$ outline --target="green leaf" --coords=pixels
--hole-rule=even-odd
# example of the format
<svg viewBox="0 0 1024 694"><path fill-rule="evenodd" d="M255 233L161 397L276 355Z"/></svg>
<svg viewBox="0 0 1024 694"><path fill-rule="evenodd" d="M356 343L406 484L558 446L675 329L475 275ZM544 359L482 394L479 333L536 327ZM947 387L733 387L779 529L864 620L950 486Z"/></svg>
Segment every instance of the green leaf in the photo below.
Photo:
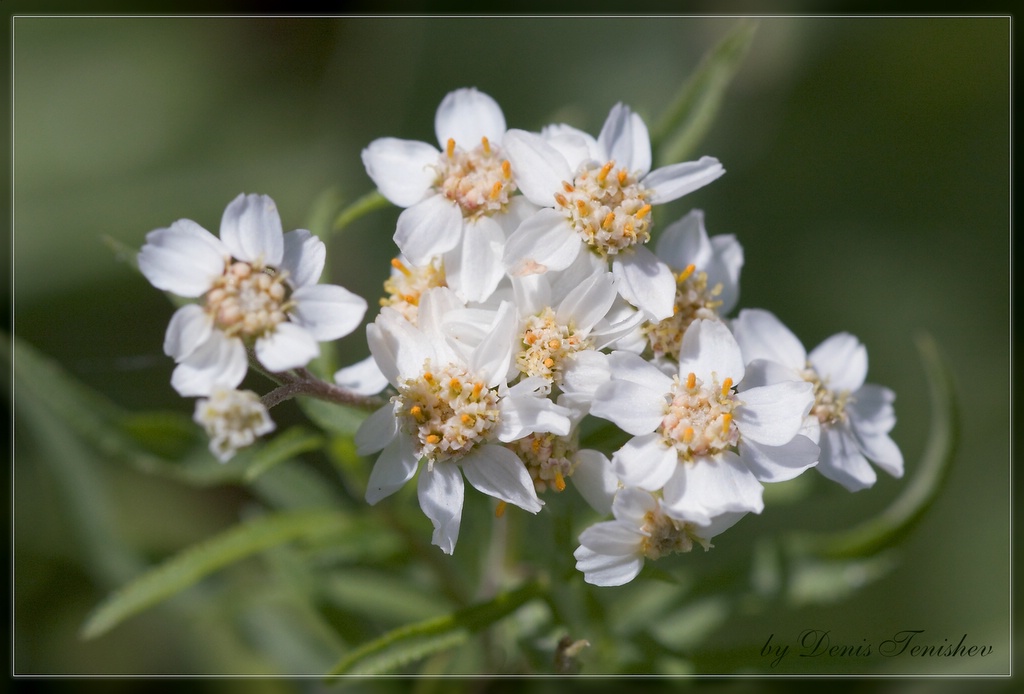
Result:
<svg viewBox="0 0 1024 694"><path fill-rule="evenodd" d="M302 427L297 426L277 435L265 444L255 449L245 462L247 463L244 479L247 482L251 482L274 466L302 453L318 449L325 443L325 438Z"/></svg>
<svg viewBox="0 0 1024 694"><path fill-rule="evenodd" d="M86 639L98 637L133 615L193 585L206 576L244 558L280 544L302 538L314 538L343 531L350 523L348 516L334 511L314 510L283 513L261 517L234 527L178 554L114 592L93 611L81 630L81 636Z"/></svg>
<svg viewBox="0 0 1024 694"><path fill-rule="evenodd" d="M351 438L356 432L364 419L368 416L369 412L353 407L333 403L313 398L303 397L296 399L301 409L312 422L328 433L345 438Z"/></svg>
<svg viewBox="0 0 1024 694"><path fill-rule="evenodd" d="M897 543L913 529L936 500L946 480L955 457L959 435L959 417L952 371L942 356L933 338L922 334L916 341L928 381L931 400L931 426L927 444L914 476L904 487L902 493L880 514L858 526L839 533L820 535L803 535L792 538L788 546L795 554L834 558L862 557L874 554Z"/></svg>
<svg viewBox="0 0 1024 694"><path fill-rule="evenodd" d="M547 589L545 583L539 580L527 584L514 591L500 594L491 600L459 610L449 615L400 627L354 650L341 659L330 672L329 676L351 675L356 674L365 675L391 673L410 663L462 644L474 633L493 624L516 610L528 601L543 596Z"/></svg>
<svg viewBox="0 0 1024 694"><path fill-rule="evenodd" d="M756 22L745 20L739 23L714 47L705 55L699 67L684 86L662 117L651 129L652 148L657 154L657 162L672 163L686 160L707 133L717 113L726 90L748 49L751 43L757 26Z"/></svg>

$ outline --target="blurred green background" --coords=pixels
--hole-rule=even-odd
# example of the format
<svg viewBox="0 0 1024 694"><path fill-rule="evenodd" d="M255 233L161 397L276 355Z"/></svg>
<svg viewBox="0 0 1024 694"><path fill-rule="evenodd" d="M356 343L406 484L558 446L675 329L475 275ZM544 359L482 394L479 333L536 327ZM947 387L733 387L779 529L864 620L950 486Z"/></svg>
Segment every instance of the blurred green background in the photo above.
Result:
<svg viewBox="0 0 1024 694"><path fill-rule="evenodd" d="M828 629L841 642L879 641L902 629L923 629L930 636L994 645L992 656L955 662L895 658L789 659L787 673L1007 673L1010 665L1010 189L1010 21L1005 18L765 18L699 152L720 158L728 174L661 212L661 226L696 206L705 210L709 233L734 233L745 248L741 306L771 309L811 347L841 329L856 334L870 350L869 380L897 391L895 432L912 477L928 431L929 395L913 339L924 330L936 338L955 374L964 423L959 454L941 498L897 553L895 569L845 602L756 612L731 623L751 643L795 639L802 629ZM434 109L448 90L473 85L497 98L511 127L534 129L558 119L597 134L610 106L621 99L652 123L705 53L738 18L210 18L20 17L13 22L13 327L18 336L59 361L70 373L127 408L192 410L168 385L173 364L160 350L172 305L103 244L106 236L138 249L148 231L185 216L216 232L224 206L240 192L263 192L276 199L286 230L317 225L310 210L331 195L350 200L372 190L358 157L363 146L381 135L432 141ZM205 642L172 618L173 606L148 611L93 642L76 637L87 612L118 583L90 573L57 467L48 465L16 419L14 423L14 673L25 674L181 673L278 672L302 666L302 658L277 652L282 662L249 662L214 637ZM248 499L237 488L194 489L111 465L97 479L118 534L141 556L154 561L233 523ZM813 494L794 507L770 507L719 538L719 548L695 561L752 548L758 538L793 529L839 529L871 516L896 497L905 483L882 476L874 489L852 494L815 478ZM374 300L386 275L396 209L363 218L329 243L330 279ZM716 673L736 634L715 633L694 651L701 671ZM359 332L340 343L346 361L367 354ZM772 673L756 649L749 652L749 673ZM286 687L285 682L244 682L245 691Z"/></svg>

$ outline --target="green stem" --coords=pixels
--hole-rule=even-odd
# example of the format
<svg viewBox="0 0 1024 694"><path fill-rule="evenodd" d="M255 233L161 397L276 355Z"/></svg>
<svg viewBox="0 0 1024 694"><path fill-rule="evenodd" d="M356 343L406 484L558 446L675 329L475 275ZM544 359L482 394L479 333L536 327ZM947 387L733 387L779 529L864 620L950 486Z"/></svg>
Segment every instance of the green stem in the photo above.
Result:
<svg viewBox="0 0 1024 694"><path fill-rule="evenodd" d="M360 197L339 213L331 228L331 232L340 232L347 226L363 216L379 209L383 209L391 204L379 191L375 190Z"/></svg>

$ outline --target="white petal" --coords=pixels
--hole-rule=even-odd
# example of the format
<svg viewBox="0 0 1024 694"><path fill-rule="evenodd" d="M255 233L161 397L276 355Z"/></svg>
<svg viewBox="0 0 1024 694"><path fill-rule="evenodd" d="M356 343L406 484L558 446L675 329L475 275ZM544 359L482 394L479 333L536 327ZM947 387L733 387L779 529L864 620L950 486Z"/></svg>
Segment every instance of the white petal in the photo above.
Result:
<svg viewBox="0 0 1024 694"><path fill-rule="evenodd" d="M609 514L611 511L613 499L619 487L619 481L612 471L611 463L606 456L596 450L584 449L577 452L575 459L576 465L570 478L577 490L592 508L602 514Z"/></svg>
<svg viewBox="0 0 1024 694"><path fill-rule="evenodd" d="M744 391L739 395L743 404L734 411L734 420L743 438L771 446L781 446L790 441L800 430L814 400L812 385L808 382L786 381Z"/></svg>
<svg viewBox="0 0 1024 694"><path fill-rule="evenodd" d="M452 554L458 538L464 501L464 482L459 466L448 463L435 464L431 470L424 469L418 479L418 497L421 508L431 521L434 527L432 542L447 554Z"/></svg>
<svg viewBox="0 0 1024 694"><path fill-rule="evenodd" d="M256 340L255 347L256 356L260 363L271 372L280 372L306 365L319 354L319 346L309 331L298 325L288 322L282 322L276 326L272 333Z"/></svg>
<svg viewBox="0 0 1024 694"><path fill-rule="evenodd" d="M744 377L739 387L740 393L750 389L785 381L804 381L800 373L777 362L763 359L756 359L746 364Z"/></svg>
<svg viewBox="0 0 1024 694"><path fill-rule="evenodd" d="M576 353L572 358L565 361L562 367L562 388L563 392L582 397L589 402L600 385L608 381L611 377L606 355L600 352L587 350Z"/></svg>
<svg viewBox="0 0 1024 694"><path fill-rule="evenodd" d="M662 320L671 316L674 308L676 288L676 281L670 268L648 249L641 245L613 256L612 271L615 277L618 292L629 302L649 315L655 320Z"/></svg>
<svg viewBox="0 0 1024 694"><path fill-rule="evenodd" d="M438 176L437 166L441 152L427 143L393 138L382 138L373 141L362 152L362 160L368 174L382 195L397 206L407 208L424 199L431 191Z"/></svg>
<svg viewBox="0 0 1024 694"><path fill-rule="evenodd" d="M703 211L694 209L682 218L666 227L657 240L656 249L657 256L675 270L680 271L692 263L699 269L703 270L712 257L712 247L705 228Z"/></svg>
<svg viewBox="0 0 1024 694"><path fill-rule="evenodd" d="M577 560L576 568L584 574L584 579L590 584L600 586L619 586L629 582L638 575L644 564L644 558L638 554L609 556L597 553L585 546L581 546L574 552L574 556ZM598 523L595 528L603 524Z"/></svg>
<svg viewBox="0 0 1024 694"><path fill-rule="evenodd" d="M383 449L393 441L399 430L395 403L389 402L378 409L364 420L357 431L354 438L358 455L364 456Z"/></svg>
<svg viewBox="0 0 1024 694"><path fill-rule="evenodd" d="M591 409L591 414L611 421L628 433L638 436L649 433L655 430L664 417L667 393L660 393L633 382L614 379L598 387Z"/></svg>
<svg viewBox="0 0 1024 694"><path fill-rule="evenodd" d="M230 252L219 239L191 220L183 219L175 222L168 228L157 229L148 233L144 244L137 257L139 269L149 282L159 289L185 297L197 297L209 290L214 280L223 275Z"/></svg>
<svg viewBox="0 0 1024 694"><path fill-rule="evenodd" d="M617 295L612 274L607 273L593 274L567 294L559 304L556 313L556 320L563 325L571 325L576 333L588 334L594 325L608 313Z"/></svg>
<svg viewBox="0 0 1024 694"><path fill-rule="evenodd" d="M583 162L601 159L607 160L606 153L594 137L587 133L571 126L564 124L553 124L543 128L541 132L543 139L562 154L569 166L570 170L574 170Z"/></svg>
<svg viewBox="0 0 1024 694"><path fill-rule="evenodd" d="M552 433L561 436L567 436L571 427L568 408L557 405L544 397L507 395L499 403L499 422L494 431L495 435L503 442L511 442L536 432Z"/></svg>
<svg viewBox="0 0 1024 694"><path fill-rule="evenodd" d="M706 384L713 382L723 383L726 378L731 378L734 384L741 383L745 374L744 360L739 346L726 325L720 321L700 319L691 323L684 334L679 356L679 372L681 376L693 373Z"/></svg>
<svg viewBox="0 0 1024 694"><path fill-rule="evenodd" d="M377 329L367 332L368 342L371 352L381 369L392 385L397 386L406 379L419 377L423 370L424 362L428 359L435 360L439 345L435 345L433 341L394 310L382 309L375 322Z"/></svg>
<svg viewBox="0 0 1024 694"><path fill-rule="evenodd" d="M634 353L622 350L617 350L608 355L608 365L615 379L629 381L643 386L656 393L668 394L672 389L672 378L663 373L659 368L639 355Z"/></svg>
<svg viewBox="0 0 1024 694"><path fill-rule="evenodd" d="M864 383L868 368L867 350L856 338L848 333L839 333L828 338L824 341L809 354L809 360L828 388L835 391L857 391Z"/></svg>
<svg viewBox="0 0 1024 694"><path fill-rule="evenodd" d="M494 323L489 331L473 352L469 365L471 370L482 378L488 387L494 387L504 380L512 363L512 354L518 321L514 306L509 302L502 302L495 316Z"/></svg>
<svg viewBox="0 0 1024 694"><path fill-rule="evenodd" d="M407 435L400 434L384 448L378 457L370 473L365 497L367 502L371 505L392 494L399 489L415 475L418 461L414 452L411 438Z"/></svg>
<svg viewBox="0 0 1024 694"><path fill-rule="evenodd" d="M172 374L171 383L177 392L184 397L209 395L217 385L231 390L239 385L247 372L248 361L244 345L240 339L226 337L222 332L215 330L210 333L209 339L180 362Z"/></svg>
<svg viewBox="0 0 1024 694"><path fill-rule="evenodd" d="M618 103L611 110L598 137L598 142L605 150L609 159L615 162L618 167L626 169L630 172L642 176L650 171L651 163L651 146L648 131L642 119L622 103Z"/></svg>
<svg viewBox="0 0 1024 694"><path fill-rule="evenodd" d="M389 383L395 386L399 384L401 377L399 372L395 350L395 343L390 333L382 329L378 322L367 325L367 342L372 357L383 375Z"/></svg>
<svg viewBox="0 0 1024 694"><path fill-rule="evenodd" d="M387 387L388 381L372 356L370 356L356 363L338 370L334 375L334 380L336 384L359 395L370 396L379 393Z"/></svg>
<svg viewBox="0 0 1024 694"><path fill-rule="evenodd" d="M835 427L823 427L820 441L821 453L817 470L825 477L839 483L850 491L857 491L873 486L877 479L875 471L860 451L857 441L845 430Z"/></svg>
<svg viewBox="0 0 1024 694"><path fill-rule="evenodd" d="M580 238L568 224L562 214L550 208L543 208L524 221L508 239L503 256L503 263L510 276L544 273L551 270L561 270L569 267L579 254L581 246Z"/></svg>
<svg viewBox="0 0 1024 694"><path fill-rule="evenodd" d="M819 447L810 439L799 434L782 446L768 446L749 440L740 441L739 454L744 463L748 466L759 481L767 483L784 481L792 479L815 464L819 456Z"/></svg>
<svg viewBox="0 0 1024 694"><path fill-rule="evenodd" d="M904 470L904 462L902 454L898 446L886 433L865 433L854 430L854 434L857 439L863 454L876 465L895 478L902 478Z"/></svg>
<svg viewBox="0 0 1024 694"><path fill-rule="evenodd" d="M617 520L622 521L639 530L648 522L648 514L658 509L659 503L655 496L645 490L629 487L625 487L618 492L613 503L612 513Z"/></svg>
<svg viewBox="0 0 1024 694"><path fill-rule="evenodd" d="M284 234L284 249L280 269L288 272L288 282L295 288L316 284L319 279L325 265L326 253L326 247L322 240L307 230L301 229Z"/></svg>
<svg viewBox="0 0 1024 694"><path fill-rule="evenodd" d="M324 284L315 284L298 288L291 296L296 305L290 312L293 321L307 330L314 340L323 342L338 339L353 332L361 323L367 309L367 303L365 299L340 286Z"/></svg>
<svg viewBox="0 0 1024 694"><path fill-rule="evenodd" d="M210 316L197 304L188 304L176 310L171 319L167 328L163 345L164 353L177 361L185 359L208 340L213 329L213 322Z"/></svg>
<svg viewBox="0 0 1024 694"><path fill-rule="evenodd" d="M516 129L511 129L505 135L502 142L503 149L511 164L516 184L525 196L533 203L542 207L552 207L555 203L554 195L562 190L562 183L573 181L573 173L564 156L556 149L539 135Z"/></svg>
<svg viewBox="0 0 1024 694"><path fill-rule="evenodd" d="M462 88L449 93L444 98L438 108L435 117L435 133L442 148L446 148L449 138L454 139L456 144L467 151L480 144L483 137L487 137L492 143L499 144L506 129L506 122L500 107L492 97L474 88Z"/></svg>
<svg viewBox="0 0 1024 694"><path fill-rule="evenodd" d="M721 304L717 310L720 315L725 315L731 312L738 302L739 296L739 278L744 262L744 252L742 246L732 234L723 234L712 237L711 242L714 252L710 262L704 267L708 280L708 287L720 286L721 290L717 297Z"/></svg>
<svg viewBox="0 0 1024 694"><path fill-rule="evenodd" d="M703 525L710 523L712 518L726 512L748 512L760 513L763 508L763 487L753 474L736 455L730 452L726 452L712 458L698 458L691 464L679 465L676 473L666 484L663 491L665 503L672 511Z"/></svg>
<svg viewBox="0 0 1024 694"><path fill-rule="evenodd" d="M226 208L221 221L220 238L235 258L252 263L261 263L276 267L281 263L284 248L283 231L280 217L274 201L266 195L240 194Z"/></svg>
<svg viewBox="0 0 1024 694"><path fill-rule="evenodd" d="M757 359L764 359L776 362L794 371L801 371L807 367L807 353L799 339L771 312L760 309L743 309L732 322L735 337L742 350L744 358L748 362Z"/></svg>
<svg viewBox="0 0 1024 694"><path fill-rule="evenodd" d="M640 552L643 535L640 530L631 523L616 519L615 521L598 523L584 530L580 536L581 544L594 552L608 557L621 556L636 556Z"/></svg>
<svg viewBox="0 0 1024 694"><path fill-rule="evenodd" d="M895 398L895 393L890 389L874 384L866 384L854 392L847 404L846 409L857 431L886 433L890 431L895 424L896 420L892 404Z"/></svg>
<svg viewBox="0 0 1024 694"><path fill-rule="evenodd" d="M503 231L497 222L487 216L474 220L465 222L461 245L457 246L443 257L447 284L468 301L483 302L491 296L504 275L504 268L502 261L505 240Z"/></svg>
<svg viewBox="0 0 1024 694"><path fill-rule="evenodd" d="M516 454L502 446L488 444L481 447L462 458L460 464L467 481L478 490L485 494L519 507L532 513L538 513L543 505L537 496L534 484L525 466Z"/></svg>
<svg viewBox="0 0 1024 694"><path fill-rule="evenodd" d="M435 257L452 250L460 241L463 231L463 216L458 206L441 195L433 195L405 209L399 216L393 238L400 251L415 265L426 265Z"/></svg>
<svg viewBox="0 0 1024 694"><path fill-rule="evenodd" d="M658 168L642 179L641 184L652 191L648 202L654 204L660 204L675 200L708 184L724 174L725 170L717 159L706 156L695 162L685 162Z"/></svg>
<svg viewBox="0 0 1024 694"><path fill-rule="evenodd" d="M649 491L656 491L662 488L675 471L679 464L678 455L675 449L665 444L661 434L654 432L632 438L613 454L612 460L613 470L626 487L636 487Z"/></svg>

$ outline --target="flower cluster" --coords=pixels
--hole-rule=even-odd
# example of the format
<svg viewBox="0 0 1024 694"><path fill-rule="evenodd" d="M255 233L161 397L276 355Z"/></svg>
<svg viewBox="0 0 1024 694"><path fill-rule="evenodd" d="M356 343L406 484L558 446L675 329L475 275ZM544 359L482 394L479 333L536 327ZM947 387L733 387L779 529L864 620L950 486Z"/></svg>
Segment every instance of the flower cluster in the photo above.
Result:
<svg viewBox="0 0 1024 694"><path fill-rule="evenodd" d="M659 207L715 181L725 170L713 156L653 169L650 139L644 121L625 104L614 105L596 137L566 124L551 124L535 132L508 128L502 110L491 97L474 89L461 89L446 95L435 114L436 145L388 137L372 141L361 154L367 173L385 199L402 208L393 237L398 251L384 282L379 314L365 329L371 358L338 372L329 387L353 396L376 395L377 405L354 437L360 455L376 455L365 495L375 505L415 479L419 504L434 526L433 543L452 554L458 541L466 483L495 500L500 514L508 503L534 514L571 483L598 513L612 516L583 530L574 557L587 582L616 586L635 578L645 561L703 546L749 513L762 511L764 485L792 479L812 467L853 491L875 483L873 463L896 478L903 474L902 454L888 435L895 423L892 391L866 382L867 351L851 334L837 334L809 353L776 316L759 309L736 310L744 251L733 235L708 236L702 211L663 221ZM272 426L254 398L223 394L239 386L250 358L273 375L303 368L317 353L317 343L349 334L362 320L367 303L338 286L316 284L324 265L324 244L305 230L283 235L274 205L267 197L239 196L226 210L218 239L187 219L151 233L139 257L140 268L155 286L198 301L178 309L169 326L164 350L178 363L171 382L182 395L213 396L196 410L222 459ZM581 432L594 423L626 433L625 444L612 452L588 448Z"/></svg>

